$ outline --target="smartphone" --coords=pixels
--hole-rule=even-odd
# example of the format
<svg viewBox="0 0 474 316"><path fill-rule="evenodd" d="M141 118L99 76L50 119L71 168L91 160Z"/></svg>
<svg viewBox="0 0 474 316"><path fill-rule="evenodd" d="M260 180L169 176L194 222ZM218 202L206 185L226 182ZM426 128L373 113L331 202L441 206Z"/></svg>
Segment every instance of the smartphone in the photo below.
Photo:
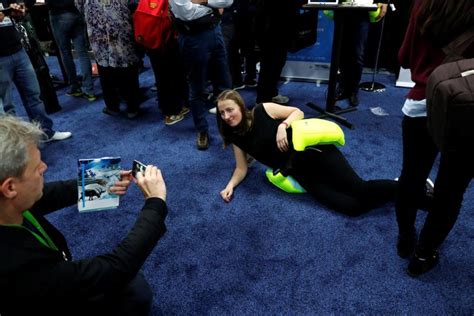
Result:
<svg viewBox="0 0 474 316"><path fill-rule="evenodd" d="M134 160L132 166L132 176L136 178L138 172L142 172L142 174L143 174L146 168L146 165L137 160Z"/></svg>

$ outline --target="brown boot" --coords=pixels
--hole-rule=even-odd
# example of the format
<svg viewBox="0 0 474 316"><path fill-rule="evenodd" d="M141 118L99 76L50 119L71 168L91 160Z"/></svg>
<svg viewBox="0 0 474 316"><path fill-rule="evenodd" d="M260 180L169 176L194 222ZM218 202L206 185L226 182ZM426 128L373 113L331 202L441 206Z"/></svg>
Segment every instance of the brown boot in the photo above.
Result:
<svg viewBox="0 0 474 316"><path fill-rule="evenodd" d="M208 149L209 145L208 132L206 131L204 132L200 132L198 133L197 142L197 146L198 150L204 150Z"/></svg>

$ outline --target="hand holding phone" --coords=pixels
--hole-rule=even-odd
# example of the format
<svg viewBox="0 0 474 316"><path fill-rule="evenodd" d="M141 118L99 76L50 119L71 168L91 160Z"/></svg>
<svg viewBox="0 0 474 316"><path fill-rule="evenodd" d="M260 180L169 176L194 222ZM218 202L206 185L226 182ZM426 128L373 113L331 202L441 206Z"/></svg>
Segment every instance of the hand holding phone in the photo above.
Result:
<svg viewBox="0 0 474 316"><path fill-rule="evenodd" d="M132 166L132 174L135 179L138 186L144 194L145 199L152 198L156 197L166 201L166 186L164 181L160 170L156 166L150 165L146 177L145 175L146 165L134 159ZM140 171L142 173L139 179L137 179L137 175Z"/></svg>
<svg viewBox="0 0 474 316"><path fill-rule="evenodd" d="M146 167L146 165L137 160L134 160L132 164L132 174L135 179L137 177L137 172L142 172L142 174L144 174Z"/></svg>

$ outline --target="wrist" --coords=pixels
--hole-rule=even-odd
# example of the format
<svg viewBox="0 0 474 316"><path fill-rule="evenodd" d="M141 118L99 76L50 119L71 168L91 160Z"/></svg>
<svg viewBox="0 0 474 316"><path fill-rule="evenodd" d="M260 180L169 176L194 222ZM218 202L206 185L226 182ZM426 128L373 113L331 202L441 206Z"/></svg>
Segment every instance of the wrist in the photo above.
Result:
<svg viewBox="0 0 474 316"><path fill-rule="evenodd" d="M289 126L288 122L284 121L282 121L279 126L284 126L286 130Z"/></svg>

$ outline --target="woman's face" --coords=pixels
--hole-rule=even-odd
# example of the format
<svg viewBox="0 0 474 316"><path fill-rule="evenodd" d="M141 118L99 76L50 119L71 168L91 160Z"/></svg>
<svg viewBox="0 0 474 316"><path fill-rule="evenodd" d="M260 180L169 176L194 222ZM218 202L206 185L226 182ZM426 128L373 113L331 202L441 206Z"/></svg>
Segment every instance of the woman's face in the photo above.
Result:
<svg viewBox="0 0 474 316"><path fill-rule="evenodd" d="M224 122L230 126L235 127L240 124L240 123L242 119L242 113L239 106L238 105L235 101L228 99L226 100L222 100L218 102L218 108L219 114Z"/></svg>

